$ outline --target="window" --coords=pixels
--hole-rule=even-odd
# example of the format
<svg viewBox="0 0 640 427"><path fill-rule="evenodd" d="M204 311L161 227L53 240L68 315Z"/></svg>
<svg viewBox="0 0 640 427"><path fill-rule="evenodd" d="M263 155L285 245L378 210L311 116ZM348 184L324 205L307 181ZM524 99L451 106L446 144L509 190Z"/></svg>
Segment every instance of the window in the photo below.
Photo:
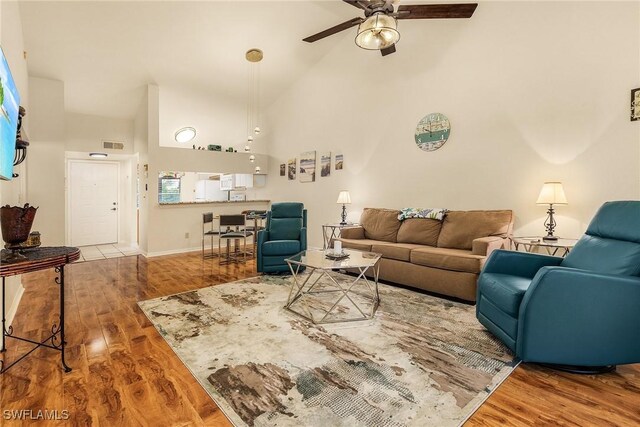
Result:
<svg viewBox="0 0 640 427"><path fill-rule="evenodd" d="M158 192L159 194L159 203L176 203L180 202L180 186L181 179L173 176L164 176L159 178Z"/></svg>

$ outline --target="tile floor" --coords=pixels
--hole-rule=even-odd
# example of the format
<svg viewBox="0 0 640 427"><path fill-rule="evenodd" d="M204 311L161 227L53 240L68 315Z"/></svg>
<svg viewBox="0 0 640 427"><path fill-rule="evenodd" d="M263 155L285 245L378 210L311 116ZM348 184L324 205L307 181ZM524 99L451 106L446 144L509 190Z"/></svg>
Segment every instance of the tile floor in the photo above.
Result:
<svg viewBox="0 0 640 427"><path fill-rule="evenodd" d="M136 255L140 253L137 247L125 244L107 244L103 245L81 246L81 257L78 262L110 258L114 258L126 256Z"/></svg>

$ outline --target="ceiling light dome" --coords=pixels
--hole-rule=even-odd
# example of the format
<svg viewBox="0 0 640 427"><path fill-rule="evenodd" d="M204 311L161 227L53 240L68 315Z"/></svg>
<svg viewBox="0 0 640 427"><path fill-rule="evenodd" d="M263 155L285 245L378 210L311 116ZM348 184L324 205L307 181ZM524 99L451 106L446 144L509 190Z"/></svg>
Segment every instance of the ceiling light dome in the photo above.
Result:
<svg viewBox="0 0 640 427"><path fill-rule="evenodd" d="M372 15L359 25L355 43L361 48L369 50L380 50L385 49L397 43L400 38L400 34L397 30L397 20L393 17L379 12Z"/></svg>
<svg viewBox="0 0 640 427"><path fill-rule="evenodd" d="M186 127L179 129L175 134L175 140L180 143L185 143L190 141L195 138L196 134L196 132L195 128L191 127Z"/></svg>

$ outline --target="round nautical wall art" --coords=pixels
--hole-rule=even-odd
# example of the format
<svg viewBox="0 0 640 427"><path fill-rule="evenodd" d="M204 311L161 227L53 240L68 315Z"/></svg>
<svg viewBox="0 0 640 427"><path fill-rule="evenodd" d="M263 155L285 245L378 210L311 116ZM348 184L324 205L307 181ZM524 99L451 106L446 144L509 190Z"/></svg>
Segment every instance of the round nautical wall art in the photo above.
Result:
<svg viewBox="0 0 640 427"><path fill-rule="evenodd" d="M450 123L448 118L444 115L440 113L431 113L421 119L416 128L415 135L415 141L417 146L424 151L434 151L442 147L450 136Z"/></svg>

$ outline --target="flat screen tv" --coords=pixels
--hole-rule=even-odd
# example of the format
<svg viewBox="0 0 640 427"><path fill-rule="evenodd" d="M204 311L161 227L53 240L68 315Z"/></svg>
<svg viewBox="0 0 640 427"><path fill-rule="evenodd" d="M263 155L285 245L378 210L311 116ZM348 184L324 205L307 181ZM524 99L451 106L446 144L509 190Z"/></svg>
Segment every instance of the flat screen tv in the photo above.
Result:
<svg viewBox="0 0 640 427"><path fill-rule="evenodd" d="M0 49L0 134L0 179L7 180L11 180L13 175L13 165L15 153L16 136L20 101L20 97L8 65L4 52Z"/></svg>

